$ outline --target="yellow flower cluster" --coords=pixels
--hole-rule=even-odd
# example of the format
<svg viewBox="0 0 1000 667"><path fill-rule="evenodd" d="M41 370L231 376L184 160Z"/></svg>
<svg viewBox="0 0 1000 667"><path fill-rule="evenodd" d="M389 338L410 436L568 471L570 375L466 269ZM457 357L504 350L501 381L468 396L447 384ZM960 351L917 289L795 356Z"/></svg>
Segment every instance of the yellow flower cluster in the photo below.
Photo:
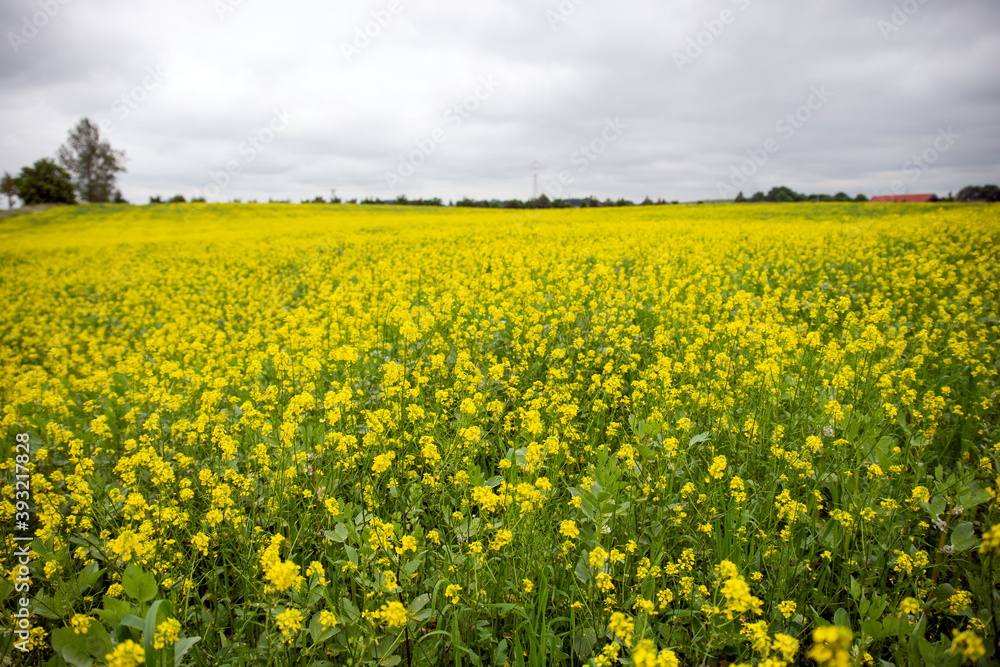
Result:
<svg viewBox="0 0 1000 667"><path fill-rule="evenodd" d="M168 619L157 625L153 640L153 647L157 650L174 645L180 636L181 626L180 622L175 619Z"/></svg>
<svg viewBox="0 0 1000 667"><path fill-rule="evenodd" d="M823 667L850 667L851 663L849 652L849 648L853 639L853 633L846 628L835 626L826 626L814 629L812 636L813 644L805 655Z"/></svg>
<svg viewBox="0 0 1000 667"><path fill-rule="evenodd" d="M301 628L304 619L301 611L294 608L288 608L275 616L275 620L278 628L281 632L286 641L291 642L294 638Z"/></svg>
<svg viewBox="0 0 1000 667"><path fill-rule="evenodd" d="M408 613L405 606L400 601L391 601L381 607L377 614L389 627L396 628L405 625L408 619Z"/></svg>
<svg viewBox="0 0 1000 667"><path fill-rule="evenodd" d="M986 651L981 638L973 632L968 630L960 632L957 629L953 631L953 639L949 651L950 653L960 655L965 663L971 663L975 662L984 655Z"/></svg>
<svg viewBox="0 0 1000 667"><path fill-rule="evenodd" d="M138 644L131 640L126 640L117 645L111 653L105 655L105 660L107 660L108 667L136 667L144 663L145 655L142 645Z"/></svg>

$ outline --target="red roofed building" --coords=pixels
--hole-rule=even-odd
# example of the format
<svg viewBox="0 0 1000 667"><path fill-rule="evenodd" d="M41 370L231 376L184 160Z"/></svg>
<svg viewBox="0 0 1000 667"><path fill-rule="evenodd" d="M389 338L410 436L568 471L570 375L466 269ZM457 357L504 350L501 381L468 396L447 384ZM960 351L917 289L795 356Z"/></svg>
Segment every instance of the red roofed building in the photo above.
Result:
<svg viewBox="0 0 1000 667"><path fill-rule="evenodd" d="M908 195L897 195L875 196L870 199L871 202L882 202L880 203L893 202L918 203L934 202L938 201L938 197L933 194L910 194Z"/></svg>

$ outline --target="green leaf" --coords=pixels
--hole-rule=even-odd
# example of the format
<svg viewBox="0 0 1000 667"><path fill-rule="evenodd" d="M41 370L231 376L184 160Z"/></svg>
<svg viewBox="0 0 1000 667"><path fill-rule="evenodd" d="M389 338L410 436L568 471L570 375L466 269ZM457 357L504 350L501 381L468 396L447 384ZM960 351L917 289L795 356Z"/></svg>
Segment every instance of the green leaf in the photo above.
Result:
<svg viewBox="0 0 1000 667"><path fill-rule="evenodd" d="M360 612L351 600L345 597L346 598L341 598L341 605L344 610L346 618L351 621L355 621L360 616Z"/></svg>
<svg viewBox="0 0 1000 667"><path fill-rule="evenodd" d="M416 556L411 560L404 564L403 569L406 575L408 576L412 575L420 568L423 563L423 556Z"/></svg>
<svg viewBox="0 0 1000 667"><path fill-rule="evenodd" d="M689 442L689 447L700 443L708 440L710 436L710 431L706 431L692 437Z"/></svg>
<svg viewBox="0 0 1000 667"><path fill-rule="evenodd" d="M84 643L86 635L75 634L72 628L65 627L57 629L52 632L52 647L67 663L76 667L92 667L94 662Z"/></svg>
<svg viewBox="0 0 1000 667"><path fill-rule="evenodd" d="M951 535L950 541L956 553L966 551L977 545L980 541L975 537L973 524L970 522L964 522L955 527Z"/></svg>
<svg viewBox="0 0 1000 667"><path fill-rule="evenodd" d="M129 614L121 619L120 625L126 627L132 628L143 632L145 628L144 621L135 615Z"/></svg>
<svg viewBox="0 0 1000 667"><path fill-rule="evenodd" d="M573 638L573 647L575 652L585 656L590 654L597 642L596 634L592 628L578 629Z"/></svg>
<svg viewBox="0 0 1000 667"><path fill-rule="evenodd" d="M508 643L506 639L502 639L498 644L494 652L493 664L498 665L503 665L508 663Z"/></svg>
<svg viewBox="0 0 1000 667"><path fill-rule="evenodd" d="M105 570L99 568L97 561L91 563L77 575L77 583L81 592L88 589L98 580Z"/></svg>
<svg viewBox="0 0 1000 667"><path fill-rule="evenodd" d="M862 593L862 589L855 578L852 575L850 578L850 593L852 600L857 601L861 597Z"/></svg>
<svg viewBox="0 0 1000 667"><path fill-rule="evenodd" d="M73 609L62 591L57 591L55 595L49 596L42 592L37 593L34 613L40 616L54 620L67 617L73 615Z"/></svg>
<svg viewBox="0 0 1000 667"><path fill-rule="evenodd" d="M67 667L68 664L59 654L55 654L45 663L45 667Z"/></svg>
<svg viewBox="0 0 1000 667"><path fill-rule="evenodd" d="M132 606L127 602L106 596L104 599L104 609L93 610L108 626L114 628L121 624L123 618L132 610Z"/></svg>
<svg viewBox="0 0 1000 667"><path fill-rule="evenodd" d="M99 660L103 661L105 656L113 650L112 641L106 629L100 624L92 622L86 635L86 645L89 651Z"/></svg>
<svg viewBox="0 0 1000 667"><path fill-rule="evenodd" d="M331 541L341 543L345 542L348 537L348 531L346 526L338 522L332 531L324 531L324 536Z"/></svg>
<svg viewBox="0 0 1000 667"><path fill-rule="evenodd" d="M201 639L199 635L198 637L188 637L179 639L174 645L174 667L180 667L184 655L189 651L191 647Z"/></svg>
<svg viewBox="0 0 1000 667"><path fill-rule="evenodd" d="M122 578L122 584L125 591L129 596L142 602L146 602L152 600L156 596L158 588L154 577L150 574L144 573L140 567L133 563L126 568Z"/></svg>
<svg viewBox="0 0 1000 667"><path fill-rule="evenodd" d="M851 629L850 617L847 611L842 608L838 608L834 614L834 624L843 628Z"/></svg>
<svg viewBox="0 0 1000 667"><path fill-rule="evenodd" d="M15 587L6 577L0 578L0 604L6 601L14 591Z"/></svg>
<svg viewBox="0 0 1000 667"><path fill-rule="evenodd" d="M861 623L861 632L874 639L880 638L883 630L882 625L879 621L872 619L867 619Z"/></svg>
<svg viewBox="0 0 1000 667"><path fill-rule="evenodd" d="M430 601L430 595L425 593L413 599L409 606L409 611L414 614L416 613L426 606Z"/></svg>
<svg viewBox="0 0 1000 667"><path fill-rule="evenodd" d="M91 623L87 633L83 634L76 634L72 628L66 627L55 630L52 634L52 647L67 663L76 667L92 667L95 658L103 663L104 656L112 651L112 642L105 628L100 623Z"/></svg>

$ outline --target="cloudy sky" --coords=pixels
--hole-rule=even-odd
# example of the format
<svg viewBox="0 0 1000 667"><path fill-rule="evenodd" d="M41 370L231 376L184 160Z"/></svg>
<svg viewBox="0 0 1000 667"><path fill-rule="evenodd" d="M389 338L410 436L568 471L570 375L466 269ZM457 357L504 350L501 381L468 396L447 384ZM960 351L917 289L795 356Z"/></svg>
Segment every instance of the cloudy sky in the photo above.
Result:
<svg viewBox="0 0 1000 667"><path fill-rule="evenodd" d="M210 201L327 198L333 188L340 197L528 198L534 193L532 163L537 163L538 190L555 195L696 200L786 185L803 192L891 193L954 192L968 184L1000 183L1000 4L994 0L624 0L361 0L353 2L250 0L3 0L0 16L5 35L0 51L0 169L14 173L41 157L52 156L83 116L99 123L113 146L127 153L127 171L118 181L127 199L144 204L151 195L207 196Z"/></svg>

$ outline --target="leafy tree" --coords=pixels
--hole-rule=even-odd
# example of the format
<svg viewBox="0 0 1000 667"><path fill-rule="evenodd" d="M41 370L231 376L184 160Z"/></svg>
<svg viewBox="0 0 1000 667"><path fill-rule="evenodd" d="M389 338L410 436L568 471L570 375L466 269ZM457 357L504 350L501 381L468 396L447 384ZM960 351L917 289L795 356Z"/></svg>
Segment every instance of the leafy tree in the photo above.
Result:
<svg viewBox="0 0 1000 667"><path fill-rule="evenodd" d="M8 199L8 208L12 210L12 202L17 190L15 180L8 172L4 172L2 179L0 179L0 190Z"/></svg>
<svg viewBox="0 0 1000 667"><path fill-rule="evenodd" d="M16 194L26 205L45 203L75 203L73 183L69 172L48 158L42 158L34 163L33 167L23 167L19 175L15 180Z"/></svg>
<svg viewBox="0 0 1000 667"><path fill-rule="evenodd" d="M967 202L972 201L982 201L993 202L1000 201L1000 188L995 185L987 185L983 186L966 186L959 191L956 198L959 201Z"/></svg>
<svg viewBox="0 0 1000 667"><path fill-rule="evenodd" d="M766 200L772 202L793 202L805 200L805 196L785 186L779 186L771 189L766 196Z"/></svg>
<svg viewBox="0 0 1000 667"><path fill-rule="evenodd" d="M60 148L58 152L59 162L74 175L74 185L80 198L88 202L110 202L114 192L117 173L125 171L124 165L125 155L123 151L112 149L109 142L101 140L98 126L85 117L69 134L68 143Z"/></svg>

